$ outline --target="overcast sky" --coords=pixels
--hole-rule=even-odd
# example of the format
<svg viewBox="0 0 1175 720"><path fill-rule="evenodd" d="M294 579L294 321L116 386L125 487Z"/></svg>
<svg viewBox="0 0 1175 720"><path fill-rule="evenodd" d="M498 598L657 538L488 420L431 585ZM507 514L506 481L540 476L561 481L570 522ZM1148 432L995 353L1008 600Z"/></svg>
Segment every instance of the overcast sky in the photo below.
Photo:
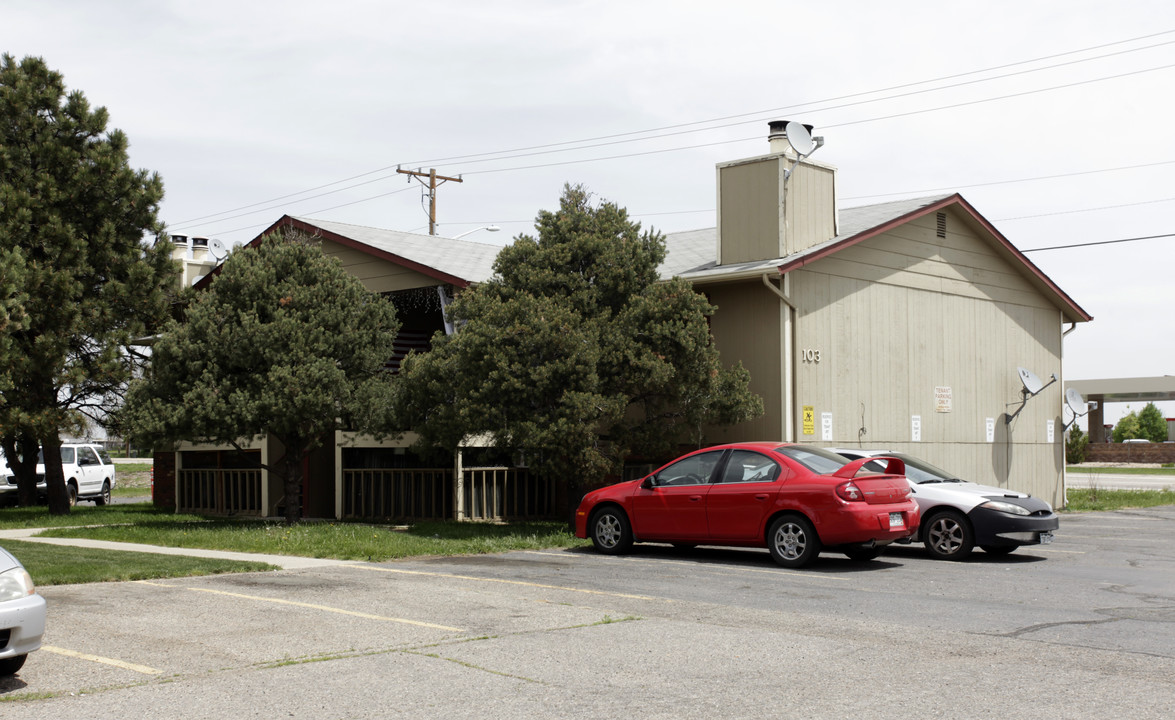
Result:
<svg viewBox="0 0 1175 720"><path fill-rule="evenodd" d="M439 234L450 236L494 223L504 231L473 233L468 239L502 244L531 229L537 210L555 208L564 182L582 183L647 225L666 232L715 226L715 163L766 153L766 120L791 119L814 125L827 142L814 158L837 166L841 207L957 190L1021 250L1175 234L1175 5L1168 0L965 2L914 0L802 3L779 0L467 1L142 0L0 0L0 52L40 56L130 136L132 165L159 172L167 191L161 214L173 232L244 243L284 214L428 233L420 185L395 172L397 165L464 177L438 189ZM1034 262L1095 318L1066 337L1066 379L1174 375L1175 237L1027 253ZM1116 420L1127 406L1111 405L1106 420Z"/></svg>

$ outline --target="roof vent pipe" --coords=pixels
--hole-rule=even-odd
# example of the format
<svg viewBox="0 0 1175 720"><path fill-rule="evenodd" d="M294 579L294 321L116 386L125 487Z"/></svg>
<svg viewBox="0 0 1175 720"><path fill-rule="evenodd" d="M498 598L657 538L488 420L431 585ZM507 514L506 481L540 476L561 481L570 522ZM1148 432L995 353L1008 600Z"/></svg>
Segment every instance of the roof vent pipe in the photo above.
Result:
<svg viewBox="0 0 1175 720"><path fill-rule="evenodd" d="M787 128L791 121L783 120L769 121L769 139L770 152L774 154L782 153L793 160L805 153L795 147L789 138ZM814 125L800 124L807 131L809 138Z"/></svg>

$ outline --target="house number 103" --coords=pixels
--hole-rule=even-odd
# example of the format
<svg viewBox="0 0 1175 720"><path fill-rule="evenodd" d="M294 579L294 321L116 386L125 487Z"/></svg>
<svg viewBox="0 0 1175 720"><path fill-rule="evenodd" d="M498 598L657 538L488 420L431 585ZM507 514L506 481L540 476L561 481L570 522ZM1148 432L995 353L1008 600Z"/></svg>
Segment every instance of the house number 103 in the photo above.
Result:
<svg viewBox="0 0 1175 720"><path fill-rule="evenodd" d="M819 363L821 360L821 351L817 349L803 349L801 352L803 362L808 363Z"/></svg>

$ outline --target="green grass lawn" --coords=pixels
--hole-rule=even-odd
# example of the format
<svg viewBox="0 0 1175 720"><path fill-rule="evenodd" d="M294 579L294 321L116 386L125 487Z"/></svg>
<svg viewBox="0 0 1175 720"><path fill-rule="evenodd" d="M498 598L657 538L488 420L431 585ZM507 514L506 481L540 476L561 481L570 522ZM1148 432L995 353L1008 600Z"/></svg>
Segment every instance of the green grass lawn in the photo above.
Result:
<svg viewBox="0 0 1175 720"><path fill-rule="evenodd" d="M1166 505L1175 505L1175 492L1169 489L1157 490L1119 490L1072 488L1067 491L1069 505L1063 510L1068 512L1103 511L1151 507Z"/></svg>
<svg viewBox="0 0 1175 720"><path fill-rule="evenodd" d="M564 522L523 522L504 524L425 522L403 528L387 525L323 522L305 522L290 526L280 522L241 521L175 522L157 518L150 521L118 526L63 528L47 531L44 535L54 537L78 537L179 547L186 547L335 559L379 561L418 556L440 556L495 553L516 550L573 547L586 544L569 533Z"/></svg>
<svg viewBox="0 0 1175 720"><path fill-rule="evenodd" d="M74 507L65 515L50 515L45 505L28 508L11 507L0 509L0 529L37 528L90 525L129 524L150 524L154 522L204 522L203 518L193 515L178 515L174 512L157 509L149 501L140 503L122 504L99 507L89 503L82 503Z"/></svg>
<svg viewBox="0 0 1175 720"><path fill-rule="evenodd" d="M1166 475L1175 476L1175 468L1146 468L1124 467L1093 467L1067 466L1067 471L1071 472L1089 474L1097 474L1101 473L1108 474L1149 475Z"/></svg>
<svg viewBox="0 0 1175 720"><path fill-rule="evenodd" d="M275 566L261 562L246 562L133 552L126 552L62 546L12 540L5 540L2 545L22 562L38 586L199 576L215 574L277 570Z"/></svg>
<svg viewBox="0 0 1175 720"><path fill-rule="evenodd" d="M158 510L150 502L102 507L80 505L64 516L50 516L44 507L0 509L0 528L49 528L41 535L55 537L76 537L167 546L324 558L378 561L418 556L445 556L584 546L588 542L574 537L563 522L523 522L503 524L428 522L405 527L341 522L304 522L289 527L283 523L246 520L212 520ZM38 584L109 581L215 573L253 571L270 567L266 566L129 552L90 550L4 540L4 545L23 561Z"/></svg>

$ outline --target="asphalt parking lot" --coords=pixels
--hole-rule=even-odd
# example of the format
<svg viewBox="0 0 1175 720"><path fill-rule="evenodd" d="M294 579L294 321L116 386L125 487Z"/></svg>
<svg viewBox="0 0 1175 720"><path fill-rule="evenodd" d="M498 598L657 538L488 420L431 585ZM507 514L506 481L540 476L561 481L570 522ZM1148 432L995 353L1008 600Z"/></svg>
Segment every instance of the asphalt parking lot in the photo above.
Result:
<svg viewBox="0 0 1175 720"><path fill-rule="evenodd" d="M428 717L815 717L1169 718L1175 714L1175 506L1155 509L1064 516L1055 543L996 559L979 552L961 564L932 561L918 548L898 548L867 564L826 553L810 570L790 571L773 566L766 552L703 548L687 552L646 545L619 559L579 550L344 565L216 577L42 588L50 609L46 647L32 655L19 676L0 683L0 716L21 718Z"/></svg>

